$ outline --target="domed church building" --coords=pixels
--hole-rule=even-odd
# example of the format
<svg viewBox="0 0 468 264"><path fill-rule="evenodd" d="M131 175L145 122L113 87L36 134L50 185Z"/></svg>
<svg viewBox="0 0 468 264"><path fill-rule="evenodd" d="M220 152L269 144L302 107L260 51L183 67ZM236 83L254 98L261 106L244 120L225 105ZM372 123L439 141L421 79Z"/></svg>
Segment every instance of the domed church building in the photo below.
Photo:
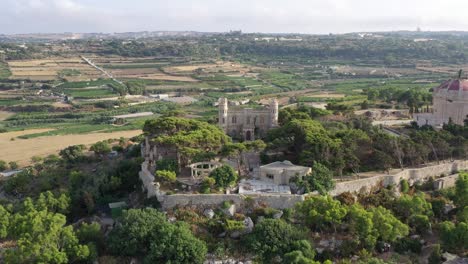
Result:
<svg viewBox="0 0 468 264"><path fill-rule="evenodd" d="M449 79L433 90L433 105L431 113L422 113L414 114L414 118L419 126L428 125L436 127L440 127L444 124L448 123L450 119L456 124L462 125L464 124L464 120L468 118L468 79L462 77L462 71L460 71L457 79Z"/></svg>

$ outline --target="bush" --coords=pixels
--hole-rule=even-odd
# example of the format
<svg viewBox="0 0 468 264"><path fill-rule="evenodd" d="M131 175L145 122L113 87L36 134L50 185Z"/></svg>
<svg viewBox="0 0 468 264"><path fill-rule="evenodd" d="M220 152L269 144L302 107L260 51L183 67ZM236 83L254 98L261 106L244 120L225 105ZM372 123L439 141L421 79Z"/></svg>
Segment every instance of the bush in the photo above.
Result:
<svg viewBox="0 0 468 264"><path fill-rule="evenodd" d="M400 182L400 191L403 193L407 193L409 190L409 185L407 180L403 179Z"/></svg>
<svg viewBox="0 0 468 264"><path fill-rule="evenodd" d="M224 209L228 209L232 204L232 202L228 201L223 201L221 205L221 208Z"/></svg>
<svg viewBox="0 0 468 264"><path fill-rule="evenodd" d="M420 254L422 249L422 245L420 241L417 239L413 239L405 237L405 238L398 239L394 244L395 251L401 254L406 254L404 253L410 252L418 254Z"/></svg>
<svg viewBox="0 0 468 264"><path fill-rule="evenodd" d="M225 188L231 186L236 182L238 177L236 172L233 169L233 168L227 165L224 165L220 167L215 169L210 173L209 177L213 178L215 181L217 186L223 188Z"/></svg>
<svg viewBox="0 0 468 264"><path fill-rule="evenodd" d="M359 249L360 248L359 243L357 240L345 240L340 247L341 256L346 257L348 257L356 254L356 253Z"/></svg>
<svg viewBox="0 0 468 264"><path fill-rule="evenodd" d="M101 155L107 154L111 152L111 147L108 142L102 141L96 143L91 146L90 151L92 151L96 153L94 154Z"/></svg>
<svg viewBox="0 0 468 264"><path fill-rule="evenodd" d="M190 230L189 226L183 223L172 224L168 222L165 215L155 209L149 208L145 209L136 209L124 210L122 217L119 219L120 224L115 227L109 235L107 244L110 252L122 256L134 256L143 257L143 263L204 263L207 250L205 243L194 236Z"/></svg>
<svg viewBox="0 0 468 264"><path fill-rule="evenodd" d="M18 166L17 162L11 161L10 163L9 161L9 166L11 170L15 170L18 169L19 166Z"/></svg>
<svg viewBox="0 0 468 264"><path fill-rule="evenodd" d="M177 179L176 173L172 171L164 170L158 170L155 172L155 176L160 179L166 181L171 182L175 182Z"/></svg>
<svg viewBox="0 0 468 264"><path fill-rule="evenodd" d="M243 230L245 226L243 221L230 220L226 220L225 226L225 230L229 232L237 231L242 230Z"/></svg>
<svg viewBox="0 0 468 264"><path fill-rule="evenodd" d="M254 226L254 229L252 233L245 237L244 243L248 250L259 256L264 263L272 263L272 260L279 256L283 256L293 251L300 251L306 257L310 259L314 259L315 253L310 244L307 240L304 240L305 236L304 232L287 223L282 220L270 219L266 219Z"/></svg>
<svg viewBox="0 0 468 264"><path fill-rule="evenodd" d="M441 223L439 228L440 230L440 236L443 248L448 251L457 253L458 252L464 252L468 247L468 223L460 222L456 224L451 222L447 221L442 223Z"/></svg>
<svg viewBox="0 0 468 264"><path fill-rule="evenodd" d="M157 170L163 170L177 172L178 168L178 164L176 160L174 159L163 159L156 161L156 166Z"/></svg>
<svg viewBox="0 0 468 264"><path fill-rule="evenodd" d="M435 244L431 253L431 254L428 259L428 264L438 264L442 263L442 254L441 249L439 244Z"/></svg>
<svg viewBox="0 0 468 264"><path fill-rule="evenodd" d="M334 198L339 201L344 205L353 205L356 201L355 197L354 196L351 192L344 192Z"/></svg>
<svg viewBox="0 0 468 264"><path fill-rule="evenodd" d="M215 185L216 184L215 179L208 177L204 179L201 184L201 192L206 194L211 192L211 187L212 189Z"/></svg>
<svg viewBox="0 0 468 264"><path fill-rule="evenodd" d="M429 218L425 215L414 215L410 217L409 221L410 225L416 232L417 233L422 235L425 234L431 230L431 224Z"/></svg>
<svg viewBox="0 0 468 264"><path fill-rule="evenodd" d="M0 171L3 171L7 169L7 163L5 161L1 160L0 161Z"/></svg>

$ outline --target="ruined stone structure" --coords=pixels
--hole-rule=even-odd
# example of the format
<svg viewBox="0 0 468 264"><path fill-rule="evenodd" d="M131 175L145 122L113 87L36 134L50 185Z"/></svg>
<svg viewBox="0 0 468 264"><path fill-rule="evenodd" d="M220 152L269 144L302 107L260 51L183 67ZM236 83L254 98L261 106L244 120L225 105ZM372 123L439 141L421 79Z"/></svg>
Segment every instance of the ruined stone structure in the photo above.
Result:
<svg viewBox="0 0 468 264"><path fill-rule="evenodd" d="M468 80L461 78L461 70L458 78L446 81L433 90L433 105L432 112L415 114L414 118L419 126L427 125L434 126L440 126L449 122L449 118L456 124L463 125L466 118L467 120L468 112Z"/></svg>
<svg viewBox="0 0 468 264"><path fill-rule="evenodd" d="M208 176L213 170L222 166L223 164L219 162L197 162L199 163L194 163L189 165L189 167L191 171L191 175L192 179L201 181L204 178Z"/></svg>
<svg viewBox="0 0 468 264"><path fill-rule="evenodd" d="M151 141L151 137L147 136L146 135L144 144L141 145L141 152L142 156L145 160L149 170L154 170L155 168L156 161L163 159L172 159L177 160L178 157L177 148L161 144L157 144Z"/></svg>
<svg viewBox="0 0 468 264"><path fill-rule="evenodd" d="M242 207L246 201L246 197L250 197L257 202L277 209L292 208L297 203L305 200L308 194L302 195L266 193L262 194L177 194L167 195L159 189L159 184L155 182L154 176L148 169L146 162L144 162L139 176L143 183L142 187L147 193L147 197L157 197L163 209L168 209L180 206L194 206L201 207L218 206L223 202L228 201ZM459 160L451 162L439 164L421 168L409 169L405 169L395 174L391 175L383 174L368 178L344 182L337 183L334 189L328 193L333 196L346 192L369 192L372 188L385 187L391 185L398 186L403 178L411 184L426 182L430 177L436 177L434 184L435 189L448 188L454 186L455 182L458 177L458 172L468 170L468 160ZM445 177L437 178L442 175L450 175Z"/></svg>
<svg viewBox="0 0 468 264"><path fill-rule="evenodd" d="M278 126L278 101L275 99L271 100L270 105L260 109L248 108L243 108L236 106L230 106L228 100L225 98L220 98L218 107L219 111L218 122L219 127L228 135L234 138L250 141L265 136L267 131Z"/></svg>
<svg viewBox="0 0 468 264"><path fill-rule="evenodd" d="M289 181L294 177L299 177L301 178L311 173L312 169L309 167L295 165L288 161L278 161L260 167L260 180L267 182L271 182L278 185L289 185Z"/></svg>

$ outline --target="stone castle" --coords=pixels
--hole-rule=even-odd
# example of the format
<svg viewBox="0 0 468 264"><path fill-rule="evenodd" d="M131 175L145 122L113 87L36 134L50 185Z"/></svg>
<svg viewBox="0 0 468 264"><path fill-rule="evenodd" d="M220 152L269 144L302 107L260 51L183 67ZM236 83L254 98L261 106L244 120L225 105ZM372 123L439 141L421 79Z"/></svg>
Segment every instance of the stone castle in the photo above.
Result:
<svg viewBox="0 0 468 264"><path fill-rule="evenodd" d="M231 106L226 98L220 98L218 108L219 108L218 125L225 133L233 138L247 141L251 141L266 135L267 131L278 126L278 102L276 99L272 99L269 105L258 109L256 108L243 108L236 106Z"/></svg>

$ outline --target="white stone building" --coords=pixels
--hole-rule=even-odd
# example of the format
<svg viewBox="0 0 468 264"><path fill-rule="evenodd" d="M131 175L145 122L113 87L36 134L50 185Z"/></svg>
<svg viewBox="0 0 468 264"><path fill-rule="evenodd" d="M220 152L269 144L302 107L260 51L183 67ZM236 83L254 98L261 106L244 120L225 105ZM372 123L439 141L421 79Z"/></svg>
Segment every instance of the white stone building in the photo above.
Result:
<svg viewBox="0 0 468 264"><path fill-rule="evenodd" d="M248 141L254 140L257 138L265 136L268 130L278 126L278 101L275 99L271 100L269 105L259 109L230 106L228 100L225 98L220 98L218 107L219 111L218 122L219 127L228 135L234 138L242 139Z"/></svg>
<svg viewBox="0 0 468 264"><path fill-rule="evenodd" d="M467 120L468 112L468 79L461 79L461 72L459 78L446 81L433 90L433 105L432 112L414 114L414 118L419 126L428 125L436 127L448 123L450 118L455 124L463 125L466 118Z"/></svg>
<svg viewBox="0 0 468 264"><path fill-rule="evenodd" d="M288 185L291 178L296 176L300 177L304 177L312 172L312 168L292 164L290 161L278 161L260 167L260 181L270 182L279 185Z"/></svg>

